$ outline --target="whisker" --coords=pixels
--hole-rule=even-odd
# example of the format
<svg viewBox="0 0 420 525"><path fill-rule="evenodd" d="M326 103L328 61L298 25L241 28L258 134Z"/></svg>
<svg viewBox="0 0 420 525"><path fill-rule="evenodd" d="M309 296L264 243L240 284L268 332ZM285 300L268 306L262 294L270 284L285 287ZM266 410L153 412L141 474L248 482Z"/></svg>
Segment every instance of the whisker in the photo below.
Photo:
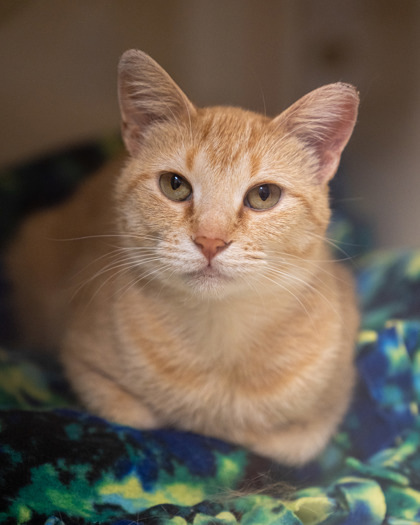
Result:
<svg viewBox="0 0 420 525"><path fill-rule="evenodd" d="M114 276L120 273L125 269L129 270L149 263L161 260L161 258L157 256L152 256L140 258L137 256L131 255L113 261L85 280L80 284L72 295L72 300L80 291L80 290L96 279L109 272L111 272L111 276L101 283L99 290Z"/></svg>
<svg viewBox="0 0 420 525"><path fill-rule="evenodd" d="M281 255L279 256L279 260L275 259L274 261L276 264L287 265L292 268L300 271L305 273L310 276L322 283L323 283L322 278L316 274L320 272L323 274L333 278L339 282L346 283L347 281L339 277L334 273L327 270L323 265L318 263L332 262L334 261L322 260L311 260L299 257L291 254L287 254L287 256ZM290 257L309 264L314 270L306 268L302 265L295 264L295 263L286 259L286 257Z"/></svg>
<svg viewBox="0 0 420 525"><path fill-rule="evenodd" d="M334 313L339 316L339 312L337 310L328 298L318 289L314 286L307 280L302 279L291 273L283 272L275 268L267 268L268 272L272 275L278 275L282 277L286 277L287 279L291 279L301 284L305 287L308 288L314 292L320 297L324 299L325 301L331 308Z"/></svg>
<svg viewBox="0 0 420 525"><path fill-rule="evenodd" d="M126 293L133 287L140 282L145 279L147 279L151 276L161 275L163 272L172 267L170 264L166 264L154 269L143 275L138 276L130 281L126 286L115 292L115 296L117 293L122 295ZM143 285L142 289L150 282L154 279L150 279Z"/></svg>
<svg viewBox="0 0 420 525"><path fill-rule="evenodd" d="M307 315L311 320L312 322L314 321L312 316L308 311L306 307L296 294L295 294L288 288L277 281L274 280L269 277L264 273L262 273L261 276L270 282L278 286L296 299L296 300L301 306Z"/></svg>
<svg viewBox="0 0 420 525"><path fill-rule="evenodd" d="M293 258L297 259L303 262L314 263L338 263L347 261L351 261L353 259L352 255L345 258L341 258L337 259L331 258L322 259L316 258L311 259L306 257L302 257L298 255L286 252L280 250L266 249L265 254L273 254L277 256Z"/></svg>
<svg viewBox="0 0 420 525"><path fill-rule="evenodd" d="M130 264L130 265L119 268L117 272L111 274L108 278L103 281L99 287L92 296L89 302L90 304L101 290L111 279L116 278L128 273L133 269L139 267L139 264ZM149 273L159 273L163 267L155 269L144 276L137 277L133 281L141 280L149 275ZM161 260L160 258L156 258L153 260L157 261ZM113 295L115 296L117 292Z"/></svg>
<svg viewBox="0 0 420 525"><path fill-rule="evenodd" d="M110 238L119 239L133 239L141 241L159 241L162 239L158 236L154 236L146 234L140 234L126 233L117 232L119 233L97 234L87 235L75 237L63 238L47 238L47 240L57 242L68 242L85 240L106 239Z"/></svg>
<svg viewBox="0 0 420 525"><path fill-rule="evenodd" d="M74 274L73 273L72 279L73 279L83 272L87 271L88 268L102 260L106 258L114 258L114 259L124 250L125 252L125 248L123 248L117 247L116 249L101 255L96 258L93 259L80 269ZM141 250L143 251L152 250L154 249L148 248L143 248L145 249L138 247L140 248L131 248L129 249L136 250Z"/></svg>
<svg viewBox="0 0 420 525"><path fill-rule="evenodd" d="M320 235L312 232L312 236L318 239L322 240L339 252L346 256L346 260L351 260L354 258L353 257L337 244L336 240L329 238L324 235Z"/></svg>
<svg viewBox="0 0 420 525"><path fill-rule="evenodd" d="M342 282L345 282L339 278L333 273L327 270L323 265L323 263L327 263L342 262L347 259L310 259L291 254L284 252L272 250L267 250L267 255L276 256L275 263L279 257L282 264L289 264L289 265L310 273L310 270L305 268L301 265L294 265L292 261L287 261L287 258L296 259L315 268L319 271L336 279Z"/></svg>

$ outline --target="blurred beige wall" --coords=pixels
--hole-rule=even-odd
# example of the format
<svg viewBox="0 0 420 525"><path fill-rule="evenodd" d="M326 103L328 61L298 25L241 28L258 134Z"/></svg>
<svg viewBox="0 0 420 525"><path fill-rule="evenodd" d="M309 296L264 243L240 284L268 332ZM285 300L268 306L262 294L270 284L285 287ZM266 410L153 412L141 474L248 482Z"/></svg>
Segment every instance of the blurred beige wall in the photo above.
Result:
<svg viewBox="0 0 420 525"><path fill-rule="evenodd" d="M380 246L419 246L420 146L420 2L415 0L161 0L1 0L0 5L0 168L71 143L106 135L118 129L119 121L116 97L116 65L122 52L133 47L145 50L164 66L197 104L236 104L274 115L309 90L325 83L341 80L354 83L361 92L361 112L356 132L344 156L342 175L354 208L373 220Z"/></svg>

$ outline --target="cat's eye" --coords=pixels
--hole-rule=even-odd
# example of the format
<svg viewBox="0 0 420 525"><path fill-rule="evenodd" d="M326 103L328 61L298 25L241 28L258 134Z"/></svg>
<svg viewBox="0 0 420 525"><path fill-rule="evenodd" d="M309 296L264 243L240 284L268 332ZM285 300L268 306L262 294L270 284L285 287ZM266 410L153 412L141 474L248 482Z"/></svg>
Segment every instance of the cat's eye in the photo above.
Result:
<svg viewBox="0 0 420 525"><path fill-rule="evenodd" d="M162 192L165 196L171 200L179 202L184 201L188 199L192 193L192 188L188 181L185 178L178 174L170 172L165 172L160 176L159 183L160 188Z"/></svg>
<svg viewBox="0 0 420 525"><path fill-rule="evenodd" d="M281 188L273 184L261 184L251 189L247 194L244 201L245 205L255 210L265 210L269 209L273 207L279 202L281 195Z"/></svg>

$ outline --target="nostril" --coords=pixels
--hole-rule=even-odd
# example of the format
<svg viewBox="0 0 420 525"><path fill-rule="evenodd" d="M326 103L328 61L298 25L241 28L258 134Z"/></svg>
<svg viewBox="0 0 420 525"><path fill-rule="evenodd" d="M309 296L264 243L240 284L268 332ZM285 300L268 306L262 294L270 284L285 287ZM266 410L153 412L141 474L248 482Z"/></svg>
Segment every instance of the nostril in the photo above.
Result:
<svg viewBox="0 0 420 525"><path fill-rule="evenodd" d="M222 239L218 238L210 238L203 236L199 236L193 239L194 243L198 246L206 258L210 261L219 253L226 248L230 244Z"/></svg>

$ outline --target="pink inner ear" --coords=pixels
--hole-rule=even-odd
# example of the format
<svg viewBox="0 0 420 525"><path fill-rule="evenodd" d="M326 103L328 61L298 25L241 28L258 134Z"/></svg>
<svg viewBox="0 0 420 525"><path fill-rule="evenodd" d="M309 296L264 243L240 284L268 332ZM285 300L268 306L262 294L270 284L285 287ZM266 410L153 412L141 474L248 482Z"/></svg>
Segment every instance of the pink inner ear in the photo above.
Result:
<svg viewBox="0 0 420 525"><path fill-rule="evenodd" d="M323 184L328 182L334 175L338 167L341 155L352 133L357 117L359 99L356 89L348 84L337 83L324 86L304 96L278 117L274 121L296 135L301 141L312 149L318 158L318 168L315 176L318 183Z"/></svg>
<svg viewBox="0 0 420 525"><path fill-rule="evenodd" d="M314 147L319 159L319 167L316 176L317 181L322 184L327 182L332 179L335 174L339 164L342 153L350 138L353 131L357 116L358 99L352 90L341 99L327 99L325 107L320 109L320 114L317 118L313 135L311 137L311 118L308 119L308 127L307 132L299 133L304 141Z"/></svg>
<svg viewBox="0 0 420 525"><path fill-rule="evenodd" d="M342 149L337 149L335 150L325 151L320 155L320 159L319 168L316 177L317 181L321 184L326 183L333 178L338 168L341 156Z"/></svg>
<svg viewBox="0 0 420 525"><path fill-rule="evenodd" d="M317 180L321 183L326 183L333 178L338 168L342 153L352 134L357 116L357 106L355 110L346 108L341 117L331 123L328 130L328 124L324 138L315 141L314 145L319 157L319 170L317 174Z"/></svg>

